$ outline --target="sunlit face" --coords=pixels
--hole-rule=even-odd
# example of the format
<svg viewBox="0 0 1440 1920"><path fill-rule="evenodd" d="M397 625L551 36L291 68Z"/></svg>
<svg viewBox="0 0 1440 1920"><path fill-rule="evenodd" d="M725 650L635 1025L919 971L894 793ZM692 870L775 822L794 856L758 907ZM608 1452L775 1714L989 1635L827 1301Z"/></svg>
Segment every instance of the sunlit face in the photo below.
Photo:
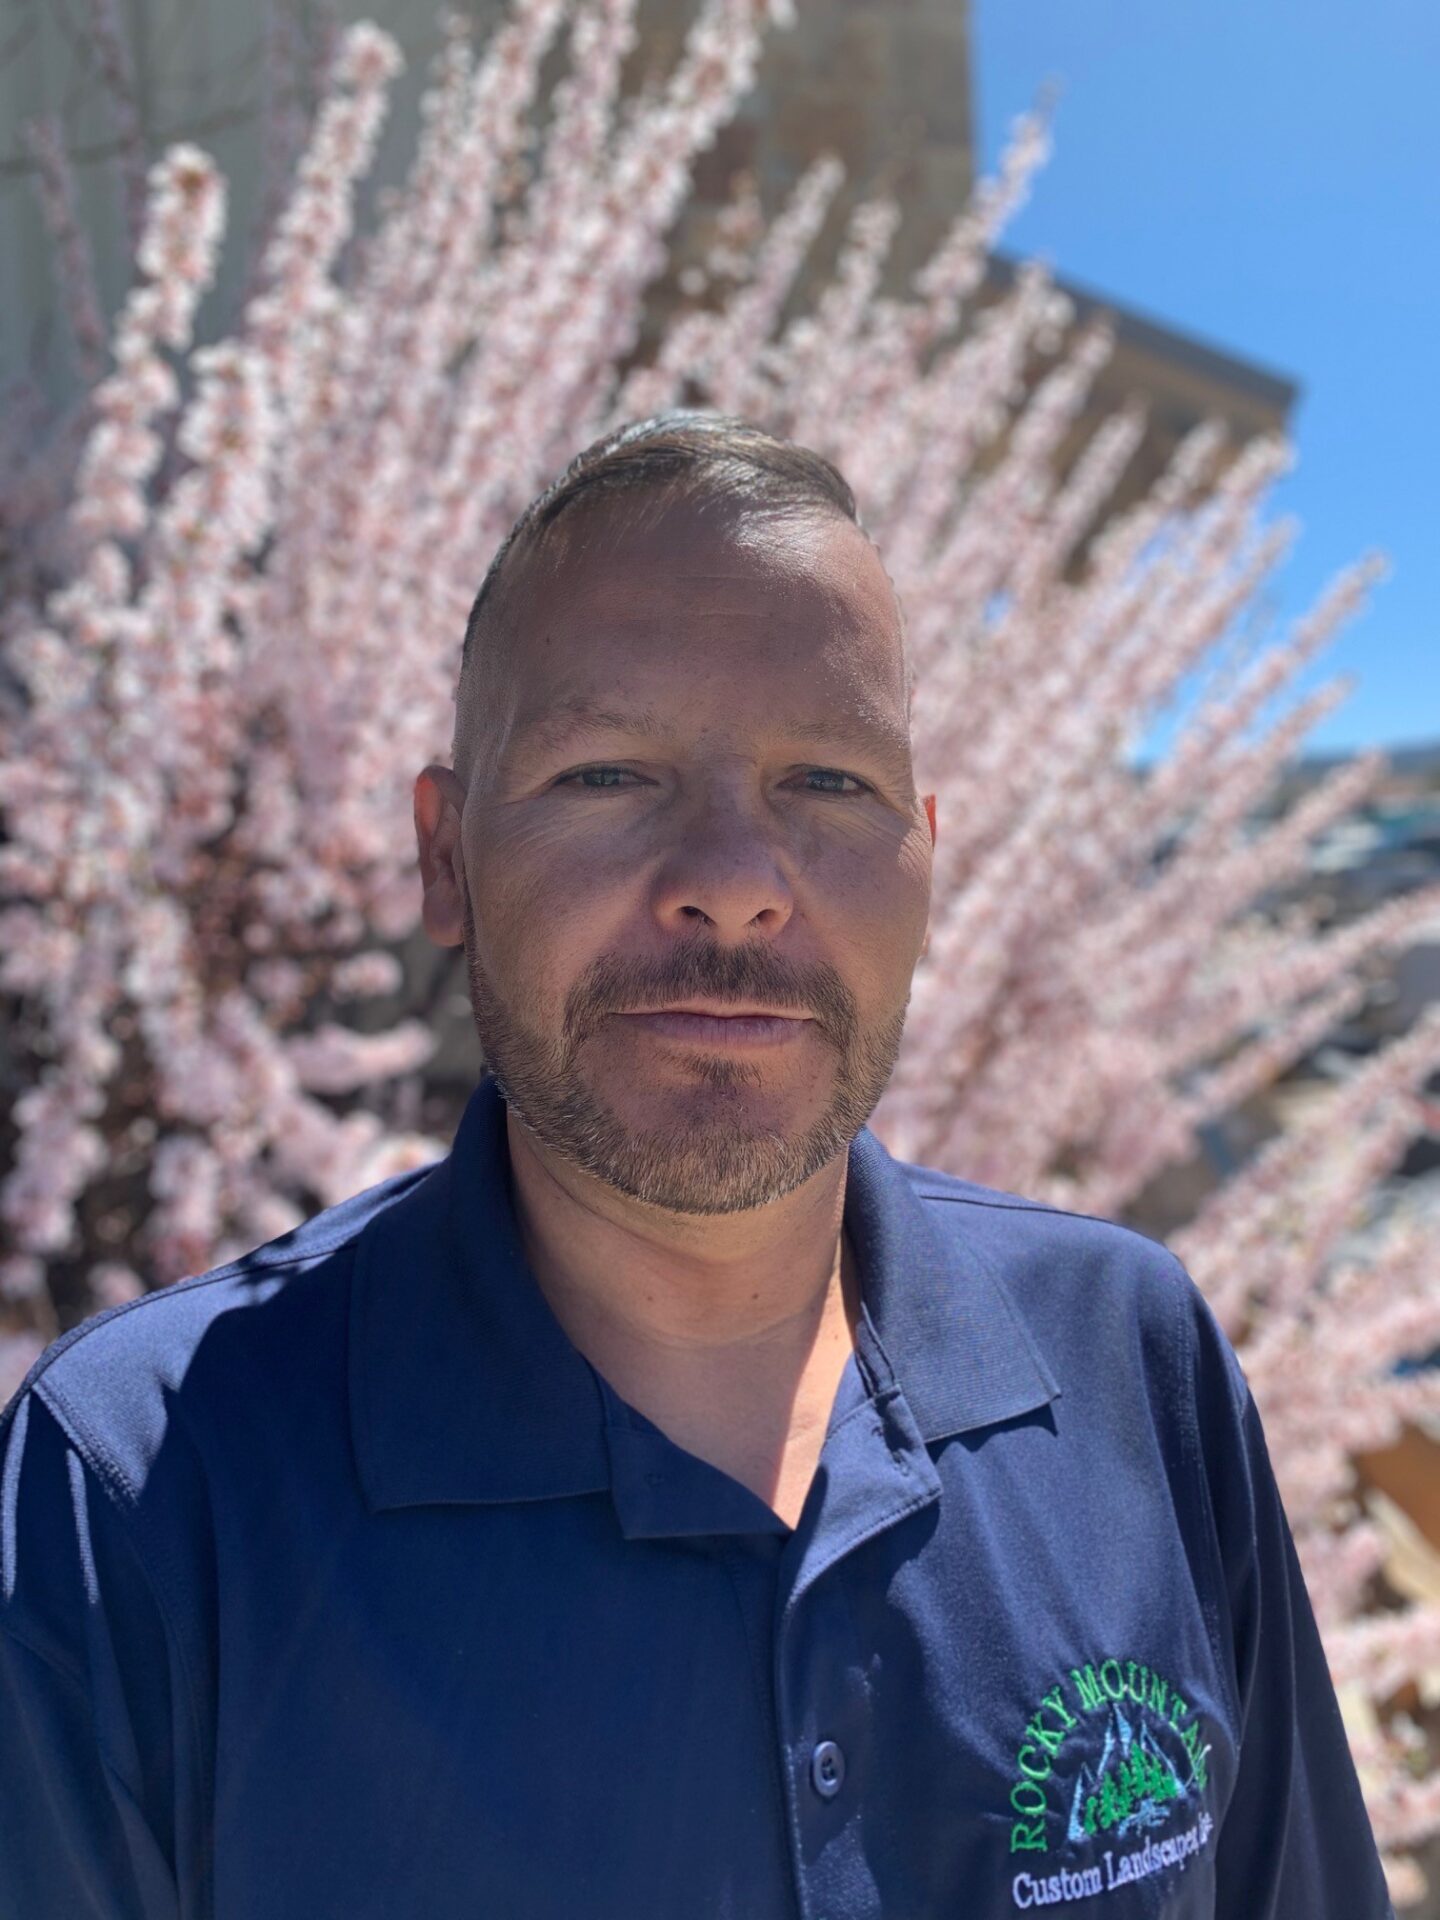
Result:
<svg viewBox="0 0 1440 1920"><path fill-rule="evenodd" d="M466 793L459 839L465 885L461 906L472 1006L485 1057L512 1112L555 1152L634 1198L684 1214L750 1210L794 1190L847 1148L878 1102L893 1069L929 909L933 829L913 785L899 616L892 587L868 538L837 515L751 523L673 506L654 528L567 558L551 580L527 571L513 634L490 682L486 754ZM739 1044L660 1031L632 1010L697 999L778 1007L796 1016L777 1045Z"/></svg>

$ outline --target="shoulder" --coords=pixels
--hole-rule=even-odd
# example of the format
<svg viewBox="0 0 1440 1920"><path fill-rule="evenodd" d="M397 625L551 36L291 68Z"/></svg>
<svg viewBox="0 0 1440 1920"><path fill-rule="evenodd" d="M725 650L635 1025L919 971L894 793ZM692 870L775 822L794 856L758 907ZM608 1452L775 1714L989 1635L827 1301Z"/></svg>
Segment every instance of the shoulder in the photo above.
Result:
<svg viewBox="0 0 1440 1920"><path fill-rule="evenodd" d="M404 1172L312 1217L300 1226L228 1263L87 1318L44 1349L0 1415L0 1459L17 1443L34 1405L40 1406L111 1494L127 1505L136 1503L162 1453L171 1459L201 1426L215 1431L238 1406L276 1406L277 1392L296 1373L322 1376L342 1366L350 1275L356 1245L368 1225L428 1177L431 1167Z"/></svg>
<svg viewBox="0 0 1440 1920"><path fill-rule="evenodd" d="M1005 1289L1036 1340L1061 1373L1073 1376L1079 1366L1104 1373L1132 1362L1163 1371L1179 1390L1204 1358L1213 1361L1232 1383L1240 1381L1239 1365L1202 1292L1179 1258L1160 1240L1109 1218L1072 1211L1004 1190L988 1187L924 1166L904 1162L906 1174L933 1230L963 1268L965 1257L982 1262Z"/></svg>
<svg viewBox="0 0 1440 1920"><path fill-rule="evenodd" d="M942 1239L971 1248L1001 1268L1006 1282L1022 1288L1084 1286L1097 1282L1161 1293L1185 1292L1194 1285L1178 1259L1161 1241L1112 1219L1068 1210L1004 1190L988 1187L927 1167L905 1163L905 1172L930 1224Z"/></svg>

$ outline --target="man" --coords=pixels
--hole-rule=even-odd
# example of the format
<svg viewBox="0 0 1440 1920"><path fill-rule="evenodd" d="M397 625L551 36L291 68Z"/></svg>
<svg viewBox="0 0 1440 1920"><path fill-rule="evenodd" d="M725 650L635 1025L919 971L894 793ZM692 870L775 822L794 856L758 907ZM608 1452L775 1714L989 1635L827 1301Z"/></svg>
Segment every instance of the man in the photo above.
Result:
<svg viewBox="0 0 1440 1920"><path fill-rule="evenodd" d="M1243 1373L1175 1258L1140 1234L894 1160L865 1125L891 1074L929 914L935 797L915 795L902 613L841 475L812 453L725 417L679 414L633 425L582 454L500 548L468 623L452 768L426 767L414 791L426 930L464 953L486 1068L445 1161L385 1182L244 1259L88 1322L49 1350L9 1409L1 1451L0 1908L6 1915L158 1920L982 1920L1052 1906L1074 1919L1379 1920L1392 1912L1311 1611Z"/></svg>

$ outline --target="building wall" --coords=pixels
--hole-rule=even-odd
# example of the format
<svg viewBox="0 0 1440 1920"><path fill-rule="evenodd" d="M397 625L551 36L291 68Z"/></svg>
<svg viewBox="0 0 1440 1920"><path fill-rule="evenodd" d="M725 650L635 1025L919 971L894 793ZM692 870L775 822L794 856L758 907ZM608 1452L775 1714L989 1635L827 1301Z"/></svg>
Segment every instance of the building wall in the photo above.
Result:
<svg viewBox="0 0 1440 1920"><path fill-rule="evenodd" d="M883 186L902 195L907 218L890 267L894 284L920 264L969 192L971 140L967 0L800 0L794 28L770 30L753 92L698 166L694 198L675 236L676 267L702 252L737 171L753 171L766 214L776 211L800 173L822 150L838 153L850 174L816 250L817 262L829 257L855 199ZM373 19L397 38L406 58L365 198L403 179L419 128L418 102L442 33L437 0L343 0L331 10L307 0L236 6L233 0L117 0L134 48L134 100L151 158L176 139L192 139L213 155L230 183L229 237L216 289L200 312L201 334L221 332L242 293L241 264L266 195L263 106L268 89L311 96L313 66L325 42L328 20ZM0 386L35 362L48 392L59 397L72 380L68 347L51 280L51 255L20 134L24 119L48 111L61 115L107 310L123 297L130 255L111 158L118 138L93 39L81 30L82 0L0 0L0 189L0 255L12 266L0 304ZM641 0L639 43L626 67L625 91L672 67L697 8L692 0ZM266 23L278 6L280 22L294 20L294 49L281 76L267 75ZM483 34L503 14L498 0L469 0L465 8ZM673 283L656 291L656 324L673 296ZM544 69L551 80L565 64L558 47Z"/></svg>
<svg viewBox="0 0 1440 1920"><path fill-rule="evenodd" d="M887 265L885 291L900 295L967 200L973 182L968 0L797 0L795 26L769 31L752 92L695 167L694 191L671 238L671 265L650 293L638 356L645 357L679 298L679 278L714 242L716 216L742 172L751 175L765 216L774 216L803 170L824 151L839 155L848 172L791 302L803 308L827 279L850 211L860 199L884 192L898 197L905 214ZM404 180L419 130L419 101L442 36L439 0L114 0L130 24L136 108L152 157L177 138L192 139L212 153L230 183L230 229L216 284L198 315L202 339L226 332L239 310L255 227L276 185L275 155L263 135L267 95L311 101L327 36L350 19L373 18L396 37L407 59L362 197L362 219L377 193ZM13 265L0 306L0 387L30 365L53 400L73 389L73 366L51 279L51 255L19 136L22 119L41 110L57 112L65 127L107 311L123 296L130 257L112 166L116 134L93 43L79 28L88 0L0 0L0 219L0 258ZM1149 431L1110 507L1119 510L1144 494L1185 432L1209 413L1228 421L1236 448L1253 434L1284 427L1297 394L1295 383L1135 314L1057 275L1082 316L1103 305L1116 319L1117 345L1088 409L1059 452L1065 472L1102 418L1137 393L1150 409ZM625 93L673 68L699 0L639 0L639 40L624 72ZM504 14L503 0L462 0L481 40ZM1014 263L1001 251L978 302L999 299L1011 281ZM267 27L290 36L280 67L266 57ZM565 68L563 36L542 70L542 89Z"/></svg>

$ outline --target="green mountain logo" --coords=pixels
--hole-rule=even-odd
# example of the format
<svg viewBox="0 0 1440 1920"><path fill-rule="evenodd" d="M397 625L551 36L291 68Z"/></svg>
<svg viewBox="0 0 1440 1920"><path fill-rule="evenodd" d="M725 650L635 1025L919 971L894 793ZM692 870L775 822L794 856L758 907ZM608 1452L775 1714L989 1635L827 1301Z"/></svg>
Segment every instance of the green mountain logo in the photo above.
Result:
<svg viewBox="0 0 1440 1920"><path fill-rule="evenodd" d="M1164 1825L1174 1811L1171 1803L1189 1798L1173 1763L1137 1714L1137 1726L1116 1705L1112 1707L1102 1752L1094 1769L1082 1764L1073 1792L1067 1838L1078 1842L1101 1832L1123 1837L1136 1830Z"/></svg>

